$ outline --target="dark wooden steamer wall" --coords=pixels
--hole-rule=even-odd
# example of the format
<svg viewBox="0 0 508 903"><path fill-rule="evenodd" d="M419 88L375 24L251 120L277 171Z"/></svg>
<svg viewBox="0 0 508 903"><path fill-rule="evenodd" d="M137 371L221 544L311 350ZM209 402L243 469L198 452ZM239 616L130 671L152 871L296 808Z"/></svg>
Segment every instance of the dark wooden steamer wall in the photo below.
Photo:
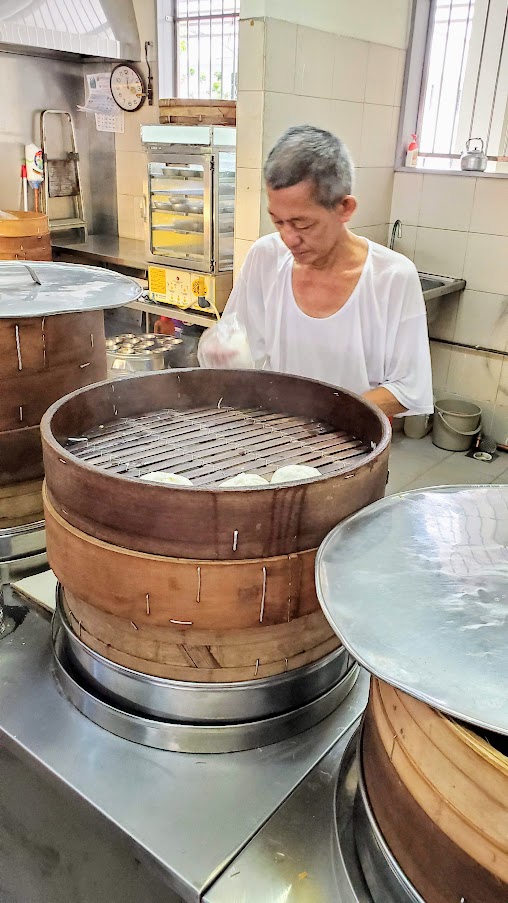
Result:
<svg viewBox="0 0 508 903"><path fill-rule="evenodd" d="M19 526L42 518L41 488L43 476L43 465L40 435L40 420L47 408L64 395L106 377L104 318L101 310L82 313L61 314L43 317L0 319L0 529Z"/></svg>
<svg viewBox="0 0 508 903"><path fill-rule="evenodd" d="M377 410L352 394L312 381L267 372L174 370L92 386L54 405L43 418L42 431L46 477L46 524L49 561L66 591L66 606L72 626L88 645L115 661L158 676L185 680L232 681L264 677L310 663L339 645L320 610L314 586L314 560L317 547L335 523L384 495L389 449L389 424ZM69 437L77 438L115 420L170 408L183 411L199 408L255 408L322 421L363 441L372 451L337 474L311 482L267 488L229 491L213 488L163 486L121 476L86 463L64 447Z"/></svg>

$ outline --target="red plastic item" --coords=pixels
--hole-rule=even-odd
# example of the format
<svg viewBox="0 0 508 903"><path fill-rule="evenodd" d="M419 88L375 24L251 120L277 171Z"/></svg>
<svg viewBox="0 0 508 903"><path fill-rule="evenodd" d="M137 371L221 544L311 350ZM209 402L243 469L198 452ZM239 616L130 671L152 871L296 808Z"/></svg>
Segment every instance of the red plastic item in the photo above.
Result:
<svg viewBox="0 0 508 903"><path fill-rule="evenodd" d="M170 318L165 317L161 317L154 323L154 333L158 334L171 335L169 336L175 335L175 326L173 322Z"/></svg>

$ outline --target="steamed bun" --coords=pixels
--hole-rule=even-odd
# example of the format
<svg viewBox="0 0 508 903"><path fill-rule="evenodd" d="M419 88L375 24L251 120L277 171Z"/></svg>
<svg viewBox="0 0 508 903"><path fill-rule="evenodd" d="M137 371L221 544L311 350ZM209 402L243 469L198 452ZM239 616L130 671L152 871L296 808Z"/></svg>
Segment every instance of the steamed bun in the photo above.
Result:
<svg viewBox="0 0 508 903"><path fill-rule="evenodd" d="M183 476L177 474L164 472L165 471L155 471L142 475L140 479L151 482L172 485L182 485L189 486L193 485L191 480Z"/></svg>
<svg viewBox="0 0 508 903"><path fill-rule="evenodd" d="M287 482L295 482L321 476L320 471L316 468L305 465L286 465L276 470L271 479L271 484L277 484Z"/></svg>
<svg viewBox="0 0 508 903"><path fill-rule="evenodd" d="M262 485L268 485L268 480L258 474L250 473L241 473L225 480L225 481L220 484L220 488L225 488L244 487Z"/></svg>

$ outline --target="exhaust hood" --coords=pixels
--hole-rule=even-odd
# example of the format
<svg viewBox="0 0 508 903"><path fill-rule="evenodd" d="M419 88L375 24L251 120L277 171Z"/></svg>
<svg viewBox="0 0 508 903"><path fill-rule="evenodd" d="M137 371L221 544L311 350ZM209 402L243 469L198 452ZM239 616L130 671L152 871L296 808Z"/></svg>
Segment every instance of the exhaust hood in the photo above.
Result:
<svg viewBox="0 0 508 903"><path fill-rule="evenodd" d="M140 61L140 43L135 13L132 0L0 0L0 50L32 55L51 56L67 55L116 60L121 60Z"/></svg>

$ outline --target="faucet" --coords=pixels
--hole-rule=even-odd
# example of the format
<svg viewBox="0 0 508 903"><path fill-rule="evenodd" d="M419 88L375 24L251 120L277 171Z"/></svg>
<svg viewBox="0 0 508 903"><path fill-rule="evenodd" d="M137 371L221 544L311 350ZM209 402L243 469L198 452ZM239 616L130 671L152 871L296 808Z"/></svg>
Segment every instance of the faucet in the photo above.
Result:
<svg viewBox="0 0 508 903"><path fill-rule="evenodd" d="M396 238L400 239L402 236L402 223L400 219L397 219L393 225L389 247L392 251L394 248Z"/></svg>

